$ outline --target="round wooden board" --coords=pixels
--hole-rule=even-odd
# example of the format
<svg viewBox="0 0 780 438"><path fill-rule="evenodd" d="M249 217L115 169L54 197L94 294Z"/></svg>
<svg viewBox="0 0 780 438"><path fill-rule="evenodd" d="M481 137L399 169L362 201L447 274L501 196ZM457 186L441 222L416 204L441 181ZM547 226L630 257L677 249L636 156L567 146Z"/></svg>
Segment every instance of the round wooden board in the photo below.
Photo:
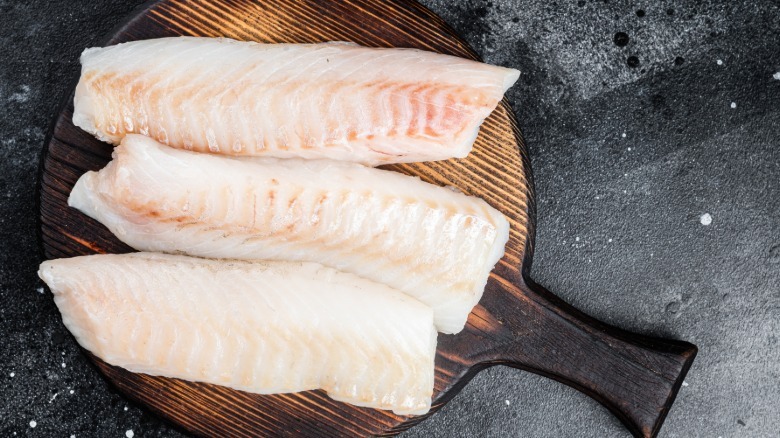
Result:
<svg viewBox="0 0 780 438"><path fill-rule="evenodd" d="M307 43L339 40L379 47L412 47L474 59L480 59L439 17L412 0L355 0L343 1L311 0L269 0L261 2L246 0L159 1L148 5L118 29L105 45L135 40L182 35L214 37L219 36L270 43ZM523 259L529 258L532 238L532 192L526 151L513 113L504 100L482 126L473 151L467 159L387 166L392 170L414 175L434 184L455 186L467 194L479 196L504 213L511 222L511 234L505 255L494 270L481 303L474 310L464 331L457 335L439 335L433 413L455 394L479 369L496 362L495 348L514 332L491 309L517 308L524 299L518 289L509 286L520 282ZM420 422L425 416L399 416L387 411L360 408L331 400L321 390L268 396L254 395L217 386L130 373L92 357L102 372L124 393L174 423L195 434L205 436L345 436L392 435ZM86 171L100 169L110 160L111 146L101 142L72 125L72 102L60 113L44 152L39 197L42 239L46 259L101 253L132 252L100 224L66 205L68 196L77 179Z"/></svg>

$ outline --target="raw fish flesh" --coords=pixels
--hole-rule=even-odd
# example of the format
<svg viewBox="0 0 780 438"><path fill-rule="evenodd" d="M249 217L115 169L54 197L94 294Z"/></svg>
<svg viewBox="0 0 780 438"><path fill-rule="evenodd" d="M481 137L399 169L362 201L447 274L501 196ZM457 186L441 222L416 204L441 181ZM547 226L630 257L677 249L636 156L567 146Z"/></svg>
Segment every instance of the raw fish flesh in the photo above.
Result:
<svg viewBox="0 0 780 438"><path fill-rule="evenodd" d="M136 253L120 255L96 255L46 261L40 265L39 275L51 289L65 324L81 345L106 362L135 372L216 384L259 394L294 392L322 388L334 399L366 407L392 410L399 414L422 414L429 411L433 389L436 337L431 308L389 287L313 263L209 260L176 255Z"/></svg>
<svg viewBox="0 0 780 438"><path fill-rule="evenodd" d="M214 258L245 259L267 259L316 262L387 285L411 295L434 309L437 328L444 333L458 333L480 298L492 268L503 254L510 226L502 214L482 200L399 173L362 166L354 163L320 160L225 157L173 149L141 135L128 135L114 151L113 160L100 172L88 172L78 180L69 198L69 204L107 226L120 240L139 250L186 254Z"/></svg>
<svg viewBox="0 0 780 438"><path fill-rule="evenodd" d="M141 133L175 148L232 155L337 159L372 165L466 157L482 123L519 76L519 71L446 55L412 49L367 48L350 43L292 44L263 44L220 38L173 37L125 43L108 47L86 49L81 57L82 73L75 93L73 123L103 140L117 145L127 133Z"/></svg>

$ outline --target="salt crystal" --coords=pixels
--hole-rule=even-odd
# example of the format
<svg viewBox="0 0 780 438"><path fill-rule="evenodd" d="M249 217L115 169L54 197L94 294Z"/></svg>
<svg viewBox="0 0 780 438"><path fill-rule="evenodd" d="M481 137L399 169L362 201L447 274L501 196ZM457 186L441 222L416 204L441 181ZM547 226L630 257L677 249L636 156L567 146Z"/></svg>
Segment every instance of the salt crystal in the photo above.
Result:
<svg viewBox="0 0 780 438"><path fill-rule="evenodd" d="M71 433L70 438L76 438L76 435L72 434Z"/></svg>
<svg viewBox="0 0 780 438"><path fill-rule="evenodd" d="M11 378L15 377L15 372L11 372L10 375L10 377L13 377Z"/></svg>
<svg viewBox="0 0 780 438"><path fill-rule="evenodd" d="M43 294L44 293L44 289L43 287L38 287L36 290L39 294Z"/></svg>
<svg viewBox="0 0 780 438"><path fill-rule="evenodd" d="M780 80L780 71L776 73L773 76L774 79L776 80Z"/></svg>
<svg viewBox="0 0 780 438"><path fill-rule="evenodd" d="M608 241L608 242L612 243L610 242L613 242L613 239L611 238L609 238Z"/></svg>
<svg viewBox="0 0 780 438"><path fill-rule="evenodd" d="M711 224L712 222L712 216L708 213L706 213L700 216L700 223L703 225L707 226Z"/></svg>
<svg viewBox="0 0 780 438"><path fill-rule="evenodd" d="M71 389L69 392L70 394L74 394L75 391Z"/></svg>
<svg viewBox="0 0 780 438"><path fill-rule="evenodd" d="M127 411L127 406L125 406L125 411Z"/></svg>
<svg viewBox="0 0 780 438"><path fill-rule="evenodd" d="M737 106L736 102L731 102L730 108L731 107L733 109L735 109Z"/></svg>
<svg viewBox="0 0 780 438"><path fill-rule="evenodd" d="M723 61L719 59L717 61L717 65L722 65L723 63Z"/></svg>
<svg viewBox="0 0 780 438"><path fill-rule="evenodd" d="M66 368L66 364L64 363L62 363L61 366L62 368Z"/></svg>
<svg viewBox="0 0 780 438"><path fill-rule="evenodd" d="M37 426L37 422L34 420L33 420L29 422L29 426L32 428L35 428Z"/></svg>
<svg viewBox="0 0 780 438"><path fill-rule="evenodd" d="M505 400L505 404L508 406L510 405L510 401L509 400Z"/></svg>
<svg viewBox="0 0 780 438"><path fill-rule="evenodd" d="M631 147L628 147L627 150L630 151L631 151Z"/></svg>
<svg viewBox="0 0 780 438"><path fill-rule="evenodd" d="M626 134L624 131L621 135L622 138L626 138Z"/></svg>
<svg viewBox="0 0 780 438"><path fill-rule="evenodd" d="M683 387L687 387L688 386L687 382L683 381L682 385Z"/></svg>
<svg viewBox="0 0 780 438"><path fill-rule="evenodd" d="M127 430L125 434L127 438L133 438L134 436L134 432L131 430Z"/></svg>
<svg viewBox="0 0 780 438"><path fill-rule="evenodd" d="M580 241L580 237L576 236L578 237L575 237L576 242L577 241Z"/></svg>

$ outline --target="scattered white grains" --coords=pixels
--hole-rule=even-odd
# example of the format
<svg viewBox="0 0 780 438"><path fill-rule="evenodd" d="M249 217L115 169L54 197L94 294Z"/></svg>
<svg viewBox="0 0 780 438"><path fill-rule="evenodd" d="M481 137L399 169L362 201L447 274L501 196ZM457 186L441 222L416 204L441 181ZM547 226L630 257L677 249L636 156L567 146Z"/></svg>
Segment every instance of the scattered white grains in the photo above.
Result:
<svg viewBox="0 0 780 438"><path fill-rule="evenodd" d="M776 80L780 80L780 71L779 71L777 72L773 75L773 78Z"/></svg>
<svg viewBox="0 0 780 438"><path fill-rule="evenodd" d="M31 420L29 423L29 425L31 428L35 428L37 426L37 422L35 420Z"/></svg>
<svg viewBox="0 0 780 438"><path fill-rule="evenodd" d="M631 151L632 149L633 148L629 147L628 146L627 151Z"/></svg>
<svg viewBox="0 0 780 438"><path fill-rule="evenodd" d="M717 65L722 65L723 63L723 61L719 59L716 61Z"/></svg>
<svg viewBox="0 0 780 438"><path fill-rule="evenodd" d="M126 437L128 438L132 438L134 437L134 433L133 430L127 430L125 433Z"/></svg>
<svg viewBox="0 0 780 438"><path fill-rule="evenodd" d="M76 438L76 435L75 434L71 434L70 437L71 438Z"/></svg>
<svg viewBox="0 0 780 438"><path fill-rule="evenodd" d="M627 190L623 190L623 193L626 194L627 192Z"/></svg>
<svg viewBox="0 0 780 438"><path fill-rule="evenodd" d="M11 378L15 377L15 372L11 372L10 375L10 377L13 377Z"/></svg>
<svg viewBox="0 0 780 438"><path fill-rule="evenodd" d="M575 240L579 242L580 241L580 237L578 236L574 238L576 239Z"/></svg>
<svg viewBox="0 0 780 438"><path fill-rule="evenodd" d="M610 238L608 240L609 243L613 242L613 240L614 239Z"/></svg>
<svg viewBox="0 0 780 438"><path fill-rule="evenodd" d="M62 368L66 368L66 364L63 362L61 365Z"/></svg>
<svg viewBox="0 0 780 438"><path fill-rule="evenodd" d="M624 173L624 177L628 177L628 174L626 173Z"/></svg>
<svg viewBox="0 0 780 438"><path fill-rule="evenodd" d="M737 106L736 102L731 102L730 108L731 107L733 109L735 109Z"/></svg>
<svg viewBox="0 0 780 438"><path fill-rule="evenodd" d="M600 196L597 195L595 198L596 200L600 200L601 199Z"/></svg>
<svg viewBox="0 0 780 438"><path fill-rule="evenodd" d="M505 404L508 406L510 405L510 401L509 400L505 400Z"/></svg>
<svg viewBox="0 0 780 438"><path fill-rule="evenodd" d="M74 394L75 391L72 389L69 391L69 394Z"/></svg>
<svg viewBox="0 0 780 438"><path fill-rule="evenodd" d="M683 381L682 386L685 387L689 386L687 382Z"/></svg>
<svg viewBox="0 0 780 438"><path fill-rule="evenodd" d="M43 294L44 293L44 289L43 287L38 287L36 290L39 294Z"/></svg>
<svg viewBox="0 0 780 438"><path fill-rule="evenodd" d="M626 138L626 134L624 131L621 135L622 138Z"/></svg>
<svg viewBox="0 0 780 438"><path fill-rule="evenodd" d="M705 213L700 216L700 223L703 225L707 226L711 224L712 222L712 217L709 213Z"/></svg>
<svg viewBox="0 0 780 438"><path fill-rule="evenodd" d="M128 411L128 407L126 405L123 410L126 411Z"/></svg>

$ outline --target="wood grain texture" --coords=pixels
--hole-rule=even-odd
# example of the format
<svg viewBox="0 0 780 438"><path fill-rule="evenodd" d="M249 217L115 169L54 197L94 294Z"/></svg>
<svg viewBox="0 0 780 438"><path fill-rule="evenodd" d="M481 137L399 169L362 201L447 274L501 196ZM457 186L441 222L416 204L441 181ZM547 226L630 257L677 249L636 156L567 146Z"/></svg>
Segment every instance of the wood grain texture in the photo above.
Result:
<svg viewBox="0 0 780 438"><path fill-rule="evenodd" d="M512 227L506 253L492 273L482 301L473 311L463 332L457 335L440 335L436 361L435 393L431 415L457 393L479 370L501 363L541 374L579 389L605 405L637 436L656 436L697 350L689 343L648 338L628 333L589 318L526 278L533 247L533 194L527 153L511 109L504 100L483 125L473 151L467 159L386 166L393 170L416 176L439 185L453 185L467 193L481 197L506 215ZM225 36L240 40L301 43L342 40L378 47L414 47L478 60L478 56L440 18L412 0L360 0L338 1L314 0L270 0L262 2L246 0L189 0L153 2L119 27L106 45L127 41L177 35ZM350 436L393 435L422 421L426 416L399 416L390 412L352 406L329 399L322 391L264 396L250 394L218 386L130 373L92 357L100 369L121 391L172 422L198 436ZM80 174L103 167L109 161L112 148L72 125L72 103L68 104L56 121L42 159L39 196L42 244L46 258L131 251L102 225L67 206L67 197Z"/></svg>

